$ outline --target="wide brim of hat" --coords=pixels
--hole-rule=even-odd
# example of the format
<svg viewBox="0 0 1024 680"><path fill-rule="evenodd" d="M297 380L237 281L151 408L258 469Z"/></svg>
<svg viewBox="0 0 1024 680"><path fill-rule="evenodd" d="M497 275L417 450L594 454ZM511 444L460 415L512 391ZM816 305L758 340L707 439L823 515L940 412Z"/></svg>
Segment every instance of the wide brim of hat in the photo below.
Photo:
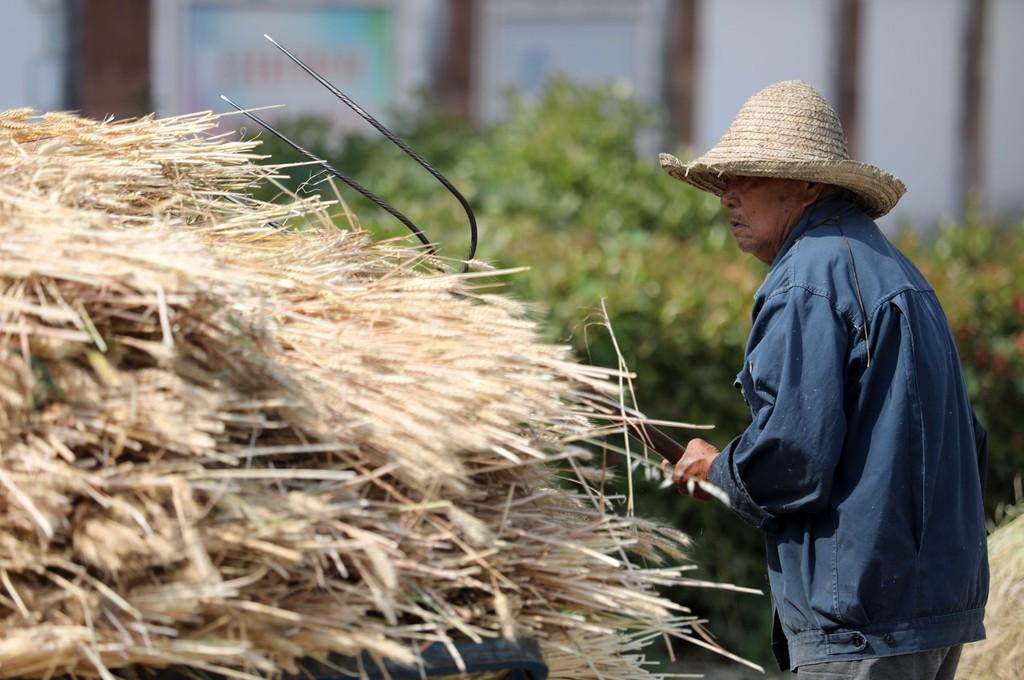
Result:
<svg viewBox="0 0 1024 680"><path fill-rule="evenodd" d="M867 163L850 160L823 160L709 159L710 152L690 163L683 163L672 154L662 153L660 157L661 166L672 176L705 191L721 196L725 189L725 179L730 176L773 177L827 183L847 189L859 198L863 210L874 219L889 212L897 203L906 190L904 183L896 176Z"/></svg>

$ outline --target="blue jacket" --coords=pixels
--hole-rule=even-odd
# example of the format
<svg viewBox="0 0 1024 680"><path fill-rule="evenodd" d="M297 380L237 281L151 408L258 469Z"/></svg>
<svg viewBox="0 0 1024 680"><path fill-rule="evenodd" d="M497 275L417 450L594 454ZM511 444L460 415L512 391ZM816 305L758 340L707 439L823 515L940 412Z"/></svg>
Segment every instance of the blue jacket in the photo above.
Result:
<svg viewBox="0 0 1024 680"><path fill-rule="evenodd" d="M755 297L752 329L737 384L750 408L753 423L713 461L708 479L726 492L736 513L765 533L770 584L776 613L774 651L782 669L813 663L905 654L984 639L983 614L988 591L985 518L982 501L987 438L968 400L954 341L934 291L914 265L884 237L873 221L843 196L832 195L809 207L787 238Z"/></svg>

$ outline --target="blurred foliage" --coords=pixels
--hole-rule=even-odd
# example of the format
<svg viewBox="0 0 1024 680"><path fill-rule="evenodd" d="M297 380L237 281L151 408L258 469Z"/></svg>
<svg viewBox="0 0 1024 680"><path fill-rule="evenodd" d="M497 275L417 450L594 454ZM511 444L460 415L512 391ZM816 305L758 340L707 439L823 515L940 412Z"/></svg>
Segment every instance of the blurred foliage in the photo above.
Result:
<svg viewBox="0 0 1024 680"><path fill-rule="evenodd" d="M588 89L560 81L537 102L512 100L509 117L500 124L473 128L463 120L430 111L398 120L392 129L461 188L480 218L480 257L506 267L530 266L529 272L508 278L512 293L537 303L553 339L570 341L583 359L614 367L617 359L607 334L589 324L605 299L624 358L637 374L638 404L653 417L716 424L711 433L678 432L679 439L700 435L721 447L746 426L750 415L733 385L749 328L752 297L767 268L736 250L716 199L666 176L653 157L636 152L638 134L658 127L658 118L615 91ZM927 242L907 232L898 241L936 286L960 346L970 393L990 434L989 511L1012 500L1013 478L1021 474L1024 445L1024 265L1024 223L998 231L991 225L974 219L947 227ZM462 257L467 244L466 219L457 202L425 171L379 135L333 139L321 121L298 121L286 127L307 146L405 212L451 257ZM641 480L635 488L638 514L666 518L695 538L694 555L706 579L768 589L760 534L717 505L698 503ZM677 598L711 620L711 628L728 648L774 669L768 648L771 610L768 598L689 588ZM401 234L403 228L379 209L345 191L366 227L382 235ZM270 139L266 148L278 162L295 156ZM309 168L293 170L295 182L308 178Z"/></svg>
<svg viewBox="0 0 1024 680"><path fill-rule="evenodd" d="M718 201L704 196L682 201L655 162L636 153L637 130L653 130L659 122L651 112L637 106L629 97L609 91L579 88L563 81L550 88L539 105L514 97L510 102L508 119L501 124L473 129L462 119L435 112L400 117L391 128L417 152L447 175L470 201L488 229L505 230L513 227L509 220L537 221L547 230L590 230L626 241L626 246L650 232L686 234L715 218ZM378 134L334 138L321 120L301 119L283 126L293 137L405 213L434 240L445 242L444 252L459 257L467 234L451 228L465 223L465 215L456 200L418 164ZM390 218L350 190L352 206L360 216L390 229ZM297 158L295 153L267 134L264 150L278 159ZM491 247L483 253L489 257L501 256L493 234L480 239ZM307 167L292 170L294 180L308 179L312 171Z"/></svg>

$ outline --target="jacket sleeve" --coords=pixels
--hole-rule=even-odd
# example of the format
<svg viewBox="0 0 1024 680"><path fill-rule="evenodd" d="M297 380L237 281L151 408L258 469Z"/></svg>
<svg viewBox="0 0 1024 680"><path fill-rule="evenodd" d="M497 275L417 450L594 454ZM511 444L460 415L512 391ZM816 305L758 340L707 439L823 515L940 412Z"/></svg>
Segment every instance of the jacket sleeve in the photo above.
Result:
<svg viewBox="0 0 1024 680"><path fill-rule="evenodd" d="M735 511L753 526L771 531L777 517L792 513L814 513L827 507L833 476L845 439L844 382L850 338L848 324L835 312L830 299L801 287L771 296L755 317L746 363L737 380L752 413L752 424L714 459L708 479L726 492Z"/></svg>

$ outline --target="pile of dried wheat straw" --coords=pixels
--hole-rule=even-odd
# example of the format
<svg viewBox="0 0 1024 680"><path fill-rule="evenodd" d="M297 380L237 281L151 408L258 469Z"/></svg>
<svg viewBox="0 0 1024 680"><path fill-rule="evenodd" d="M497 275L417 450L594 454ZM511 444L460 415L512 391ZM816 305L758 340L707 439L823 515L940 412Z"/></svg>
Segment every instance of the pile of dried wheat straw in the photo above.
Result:
<svg viewBox="0 0 1024 680"><path fill-rule="evenodd" d="M992 533L988 540L991 581L989 597L985 615L986 641L965 645L958 676L978 680L1018 680L1024 676L1024 614L1020 605L1024 599L1024 505L1017 504L1018 516Z"/></svg>
<svg viewBox="0 0 1024 680"><path fill-rule="evenodd" d="M239 677L296 671L299 658L335 652L418 664L417 650L431 642L522 635L539 639L557 678L647 678L642 645L660 636L690 637L700 630L686 609L658 595L656 585L696 584L660 558L679 564L687 538L663 527L603 512L587 485L574 494L556 484L549 460L570 458L579 470L585 454L567 443L594 431L579 393L607 389L609 372L575 363L566 348L544 344L516 302L474 288L475 277L437 273L415 252L393 243L373 244L360 229L339 230L333 222L344 207L318 198L271 205L247 198L277 170L256 164L255 144L210 135L217 121L208 114L102 123L66 115L14 110L0 116L0 677L46 677L67 673L106 678L125 666L187 665Z"/></svg>

